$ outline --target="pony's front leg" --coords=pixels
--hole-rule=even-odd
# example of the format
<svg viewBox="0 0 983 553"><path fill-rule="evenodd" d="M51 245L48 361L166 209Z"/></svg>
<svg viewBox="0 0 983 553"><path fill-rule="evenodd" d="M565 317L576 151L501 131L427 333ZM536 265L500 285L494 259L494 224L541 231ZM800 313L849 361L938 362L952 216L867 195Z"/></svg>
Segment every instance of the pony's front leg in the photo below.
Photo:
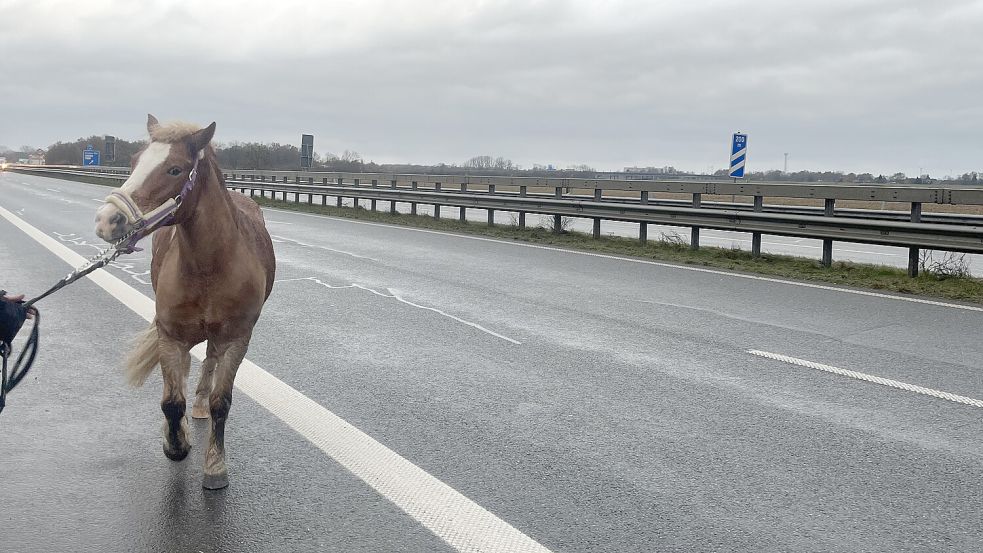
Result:
<svg viewBox="0 0 983 553"><path fill-rule="evenodd" d="M209 418L210 408L209 404L211 392L213 387L213 376L218 360L218 355L212 341L209 341L206 347L206 357L202 363L201 375L196 390L191 416L196 419L205 419Z"/></svg>
<svg viewBox="0 0 983 553"><path fill-rule="evenodd" d="M211 419L211 434L208 449L205 456L203 486L207 489L221 489L229 485L224 442L225 426L232 402L232 391L236 372L246 353L248 347L249 337L231 343L219 357L213 382L209 403Z"/></svg>
<svg viewBox="0 0 983 553"><path fill-rule="evenodd" d="M168 458L175 461L183 460L189 453L191 446L187 432L185 388L185 383L190 370L190 348L162 333L159 337L160 362L163 378L163 395L161 406L165 419L163 434L163 451Z"/></svg>

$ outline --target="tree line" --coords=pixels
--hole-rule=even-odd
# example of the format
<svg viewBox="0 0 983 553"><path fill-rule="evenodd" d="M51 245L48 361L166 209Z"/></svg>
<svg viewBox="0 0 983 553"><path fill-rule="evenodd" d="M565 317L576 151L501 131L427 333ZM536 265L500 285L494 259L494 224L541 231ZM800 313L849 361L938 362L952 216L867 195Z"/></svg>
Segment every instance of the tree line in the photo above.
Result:
<svg viewBox="0 0 983 553"><path fill-rule="evenodd" d="M366 162L358 152L346 150L340 155L314 152L313 170L348 172L385 172L447 174L479 172L488 175L504 175L578 177L594 178L597 171L587 164L571 165L562 169L536 163L529 169L501 156L477 155L459 163L429 165L407 164L380 164L370 161ZM983 178L983 174L976 172L942 178L933 178L926 175L910 177L901 172L890 175L833 171L799 171L787 173L776 170L750 172L745 176L750 180L769 181L817 182L872 184L919 184L944 183L978 185ZM275 143L241 142L213 144L220 166L226 169L300 170L300 149L295 145ZM46 149L46 163L54 165L82 165L82 150L90 145L101 152L105 151L104 137L94 135L69 142L56 142ZM131 157L146 145L146 141L130 141L116 138L116 160L102 159L102 164L112 166L129 166ZM6 157L9 161L28 157L36 148L23 146L16 150L0 146L0 156ZM713 176L727 178L727 169L716 170ZM675 175L700 176L683 173Z"/></svg>

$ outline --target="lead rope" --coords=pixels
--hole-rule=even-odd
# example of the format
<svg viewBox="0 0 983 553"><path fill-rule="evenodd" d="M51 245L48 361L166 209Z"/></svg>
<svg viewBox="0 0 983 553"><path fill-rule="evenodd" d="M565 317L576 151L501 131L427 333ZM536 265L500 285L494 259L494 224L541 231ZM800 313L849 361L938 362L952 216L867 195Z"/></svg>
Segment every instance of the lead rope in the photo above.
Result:
<svg viewBox="0 0 983 553"><path fill-rule="evenodd" d="M134 245L129 243L131 238L140 228L125 235L111 247L104 250L93 256L88 259L86 264L73 271L45 292L25 303L23 307L30 308L38 301L98 269L107 265L116 259L123 253L128 253Z"/></svg>
<svg viewBox="0 0 983 553"><path fill-rule="evenodd" d="M179 194L146 215L140 214L141 223L110 247L88 259L87 263L70 273L42 294L17 307L26 313L30 312L34 317L34 325L30 337L8 377L8 359L10 351L8 343L0 341L0 357L2 357L2 377L0 377L0 413L5 406L6 396L24 377L30 369L36 356L39 336L39 311L32 305L44 298L100 268L104 267L123 254L141 250L135 246L137 242L162 226L173 224L175 214L191 191L197 179L199 162L201 158L197 157L187 180ZM135 206L127 196L121 195L130 204Z"/></svg>
<svg viewBox="0 0 983 553"><path fill-rule="evenodd" d="M22 310L25 317L28 312L33 316L33 327L30 335L24 347L13 366L8 373L8 364L10 349L8 343L0 341L0 357L2 357L2 370L0 370L0 414L6 405L6 396L11 391L23 380L31 368L36 357L39 343L39 332L40 312L33 304L100 268L106 266L125 252L132 251L135 242L131 243L131 239L138 230L134 230L127 234L112 246L88 259L87 263L70 273L53 286L43 293L27 302L18 305L17 309Z"/></svg>

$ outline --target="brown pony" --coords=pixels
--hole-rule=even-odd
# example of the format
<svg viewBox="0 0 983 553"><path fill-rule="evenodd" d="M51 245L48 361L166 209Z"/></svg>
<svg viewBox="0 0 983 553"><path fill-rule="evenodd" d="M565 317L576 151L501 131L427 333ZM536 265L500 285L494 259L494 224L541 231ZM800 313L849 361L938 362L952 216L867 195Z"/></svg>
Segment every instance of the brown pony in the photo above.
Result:
<svg viewBox="0 0 983 553"><path fill-rule="evenodd" d="M154 219L155 224L168 225L153 234L151 277L156 296L156 318L139 337L125 364L129 383L140 386L159 362L163 376L163 398L160 406L165 416L163 450L168 458L179 462L187 456L191 446L187 434L185 386L190 370L190 349L207 339L206 354L192 409L193 418L211 418L211 435L205 460L203 486L215 490L229 485L225 459L224 430L232 399L232 388L236 372L246 353L254 326L274 284L275 254L261 211L255 202L236 192L227 190L210 143L216 127L215 122L203 129L185 124L160 125L156 118L149 114L147 126L150 137L149 145L133 158L131 175L117 192L113 192L96 214L96 235L109 242L115 242Z"/></svg>

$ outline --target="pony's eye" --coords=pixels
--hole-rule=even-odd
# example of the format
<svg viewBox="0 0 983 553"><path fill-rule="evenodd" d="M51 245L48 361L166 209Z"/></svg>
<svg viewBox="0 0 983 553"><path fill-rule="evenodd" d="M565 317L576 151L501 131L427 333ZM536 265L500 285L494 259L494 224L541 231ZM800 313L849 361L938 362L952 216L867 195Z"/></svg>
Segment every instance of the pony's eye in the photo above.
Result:
<svg viewBox="0 0 983 553"><path fill-rule="evenodd" d="M180 174L182 170L179 167L175 166L171 168L166 172L170 175L175 176L176 176Z"/></svg>

